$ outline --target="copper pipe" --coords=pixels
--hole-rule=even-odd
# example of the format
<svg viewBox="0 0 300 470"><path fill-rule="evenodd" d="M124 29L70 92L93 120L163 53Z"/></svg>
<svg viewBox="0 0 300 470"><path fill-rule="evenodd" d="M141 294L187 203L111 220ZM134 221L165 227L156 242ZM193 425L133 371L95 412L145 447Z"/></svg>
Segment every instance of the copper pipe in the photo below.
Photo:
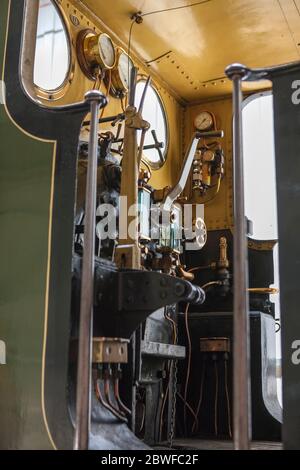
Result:
<svg viewBox="0 0 300 470"><path fill-rule="evenodd" d="M216 285L222 285L222 281L211 281L207 283L202 286L201 285L201 289L205 289L211 286Z"/></svg>
<svg viewBox="0 0 300 470"><path fill-rule="evenodd" d="M95 383L95 389L96 395L98 399L102 406L111 412L114 416L122 421L127 422L127 419L123 416L120 415L116 409L110 406L110 404L105 401L102 395L98 380L96 380Z"/></svg>
<svg viewBox="0 0 300 470"><path fill-rule="evenodd" d="M176 344L177 342L177 327L176 322L172 319L170 315L167 314L167 310L165 306L164 313L164 315L165 319L169 321L171 323L173 331L173 344Z"/></svg>
<svg viewBox="0 0 300 470"><path fill-rule="evenodd" d="M127 423L127 420L123 413L115 407L111 401L110 396L110 382L109 378L105 378L104 381L104 391L105 397L110 408L115 415L116 416L123 421L126 421Z"/></svg>
<svg viewBox="0 0 300 470"><path fill-rule="evenodd" d="M187 434L187 418L186 413L187 403L187 399L188 385L190 376L191 360L191 340L188 321L188 314L189 304L187 304L186 307L184 315L185 317L185 325L188 344L188 360L186 376L185 382L184 395L184 430L186 436Z"/></svg>
<svg viewBox="0 0 300 470"><path fill-rule="evenodd" d="M202 270L213 269L215 268L215 263L211 263L210 265L204 266L197 266L189 269L188 272L190 273Z"/></svg>
<svg viewBox="0 0 300 470"><path fill-rule="evenodd" d="M192 282L193 281L195 277L193 273L190 271L185 271L183 267L182 266L178 266L178 270L179 274L180 277L190 281Z"/></svg>
<svg viewBox="0 0 300 470"><path fill-rule="evenodd" d="M203 362L201 378L200 392L199 399L196 409L196 417L198 421L198 424L196 428L196 422L195 420L192 429L192 434L195 430L196 433L198 431L199 423L199 422L198 418L202 402L203 398L203 390L205 374L206 366L206 360L203 361Z"/></svg>
<svg viewBox="0 0 300 470"><path fill-rule="evenodd" d="M122 410L129 415L133 414L132 413L130 409L126 407L126 406L122 401L120 397L119 390L119 379L117 378L115 378L114 383L114 393L116 400L118 404L121 409Z"/></svg>
<svg viewBox="0 0 300 470"><path fill-rule="evenodd" d="M177 396L181 399L196 421L197 423L197 427L198 425L198 420L194 411L190 404L184 400L184 398L177 390Z"/></svg>

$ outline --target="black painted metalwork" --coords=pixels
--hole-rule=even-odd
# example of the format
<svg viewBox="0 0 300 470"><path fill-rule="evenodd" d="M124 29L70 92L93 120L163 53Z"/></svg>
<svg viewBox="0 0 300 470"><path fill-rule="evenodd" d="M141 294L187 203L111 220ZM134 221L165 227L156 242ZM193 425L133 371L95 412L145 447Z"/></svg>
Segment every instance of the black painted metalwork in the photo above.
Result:
<svg viewBox="0 0 300 470"><path fill-rule="evenodd" d="M154 312L164 306L180 302L184 302L201 305L205 299L205 293L201 288L192 284L188 281L165 274L152 271L130 270L117 270L114 264L96 257L95 264L95 290L94 313L94 336L120 337L129 339L137 328ZM73 271L73 293L77 300L81 276L81 257L75 255ZM78 302L74 302L75 308L77 309Z"/></svg>
<svg viewBox="0 0 300 470"><path fill-rule="evenodd" d="M233 366L232 346L233 336L233 317L232 312L194 312L189 314L189 320L192 345L192 363L188 399L189 403L196 409L200 394L202 373L205 366L204 377L203 395L198 417L199 425L194 435L204 439L215 438L214 415L216 385L213 354L200 352L200 337L227 337L230 342L231 349L226 359L224 353L218 353L217 362L218 381L219 383L217 409L218 438L230 439L229 432L227 402L225 384L225 358L227 361L227 370L229 402L229 415L232 420L233 396L232 370ZM281 441L281 432L282 409L278 400L276 378L275 321L271 315L256 311L250 311L251 384L252 383L251 391L252 411L251 415L253 440ZM179 363L179 383L183 385L185 378L185 370L184 363ZM180 331L184 331L184 321L183 314L179 314L179 323ZM193 418L189 414L189 436L193 426ZM185 335L181 334L179 340L181 344L185 344ZM178 416L179 425L182 419L182 409L179 409Z"/></svg>
<svg viewBox="0 0 300 470"><path fill-rule="evenodd" d="M300 248L298 232L298 226L300 218L299 192L300 172L300 161L297 157L300 152L299 130L300 126L300 107L299 92L300 62L260 69L252 69L240 64L233 64L226 69L227 75L231 75L238 70L243 70L244 80L253 81L264 79L272 80L273 88L276 171L278 219L279 248L280 300L282 320L282 360L283 382L283 441L285 449L300 449L300 410L299 406L300 388L299 373L300 361L293 356L300 344L300 319L298 309L299 288L298 283L298 270L300 263Z"/></svg>

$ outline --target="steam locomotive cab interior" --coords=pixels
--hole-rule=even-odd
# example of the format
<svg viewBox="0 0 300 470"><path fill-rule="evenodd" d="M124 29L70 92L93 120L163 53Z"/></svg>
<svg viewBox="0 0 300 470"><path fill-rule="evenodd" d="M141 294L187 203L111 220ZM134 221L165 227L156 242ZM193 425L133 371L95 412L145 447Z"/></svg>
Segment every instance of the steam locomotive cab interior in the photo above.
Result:
<svg viewBox="0 0 300 470"><path fill-rule="evenodd" d="M250 0L163 1L115 0L3 0L0 7L3 104L0 110L2 256L1 279L4 287L0 310L0 449L142 449L265 449L300 448L299 375L297 371L300 325L296 315L297 265L300 259L297 231L300 168L297 160L299 112L289 97L298 90L296 75L300 75L298 33L300 4L286 0Z"/></svg>

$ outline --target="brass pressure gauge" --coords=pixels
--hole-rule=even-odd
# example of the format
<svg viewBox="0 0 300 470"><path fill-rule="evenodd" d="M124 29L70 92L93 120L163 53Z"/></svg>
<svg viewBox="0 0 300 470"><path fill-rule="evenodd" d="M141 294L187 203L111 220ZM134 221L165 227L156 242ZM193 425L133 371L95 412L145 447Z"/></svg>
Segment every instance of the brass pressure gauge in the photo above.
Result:
<svg viewBox="0 0 300 470"><path fill-rule="evenodd" d="M110 70L115 66L116 60L116 54L115 47L110 37L104 33L97 34L91 30L84 30L79 33L77 40L77 50L78 60L83 71L89 78L94 79L97 77L98 69L105 70Z"/></svg>
<svg viewBox="0 0 300 470"><path fill-rule="evenodd" d="M111 73L111 92L113 96L121 98L127 94L129 90L130 83L131 71L134 66L133 62L126 52L121 48L117 48L117 55L116 64Z"/></svg>
<svg viewBox="0 0 300 470"><path fill-rule="evenodd" d="M210 112L206 111L203 111L197 115L194 121L194 127L200 131L205 131L209 130L213 127L214 121L213 116Z"/></svg>

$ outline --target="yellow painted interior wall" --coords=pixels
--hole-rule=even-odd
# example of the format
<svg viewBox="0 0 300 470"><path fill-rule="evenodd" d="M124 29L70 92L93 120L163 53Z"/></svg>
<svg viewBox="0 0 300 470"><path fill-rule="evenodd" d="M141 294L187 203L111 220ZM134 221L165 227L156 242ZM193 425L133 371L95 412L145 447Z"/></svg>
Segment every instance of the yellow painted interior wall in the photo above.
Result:
<svg viewBox="0 0 300 470"><path fill-rule="evenodd" d="M71 66L70 73L61 90L51 94L46 94L41 92L39 98L46 104L52 106L57 106L77 102L82 100L86 92L94 87L94 82L86 77L82 71L77 59L76 48L76 41L78 33L84 29L93 29L96 33L105 32L109 32L95 16L85 14L73 5L71 1L63 0L59 0L58 5L66 25L71 47ZM155 75L152 79L152 84L157 90L165 107L168 119L169 137L169 142L166 162L160 170L153 171L150 183L154 187L159 189L174 182L180 166L182 143L182 106L168 87ZM109 103L105 109L103 117L117 114L122 112L121 101L109 95ZM150 71L134 56L132 56L135 64L138 68L141 75L147 75ZM116 128L112 128L109 124L103 124L99 130L109 130L116 131ZM101 89L103 93L107 94L106 84L102 82ZM121 46L122 45L114 39L115 46Z"/></svg>
<svg viewBox="0 0 300 470"><path fill-rule="evenodd" d="M211 101L205 103L188 106L184 112L184 136L183 147L186 148L191 137L194 131L194 120L198 113L205 110L214 114L216 118L217 129L225 131L223 139L212 139L220 141L224 151L225 163L225 173L221 184L220 191L212 201L207 203L204 208L204 214L205 220L208 230L231 228L233 224L232 176L232 102L230 96L221 100ZM201 199L196 199L191 190L191 177L185 193L189 199L192 197L193 202L197 202L201 203Z"/></svg>
<svg viewBox="0 0 300 470"><path fill-rule="evenodd" d="M227 94L225 98L216 97L200 104L182 100L167 83L156 74L152 67L148 67L133 53L132 58L139 69L139 73L143 75L150 73L152 77L152 82L161 97L167 114L169 133L169 143L166 162L161 169L153 171L150 183L154 188L159 189L167 185L171 186L175 183L188 144L195 129L193 124L195 116L202 110L208 110L216 115L218 129L224 130L224 137L221 141L225 157L225 175L221 185L220 191L216 198L205 206L205 220L208 230L231 228L233 224L232 179L232 114L231 95ZM80 68L76 55L76 39L78 34L82 29L91 28L97 33L104 32L111 34L111 30L94 14L84 7L84 3L77 0L59 0L58 3L68 29L68 34L70 38L72 62L70 73L64 87L63 93L54 94L46 99L45 103L55 106L82 100L85 93L93 87L94 83L86 77ZM110 96L108 105L103 116L112 115L122 112L121 101ZM112 37L116 46L123 46L116 34ZM191 198L191 186L189 181L185 192ZM101 129L106 130L111 129L110 124L104 124ZM104 93L108 93L103 83L101 89ZM201 202L200 199L193 202Z"/></svg>

